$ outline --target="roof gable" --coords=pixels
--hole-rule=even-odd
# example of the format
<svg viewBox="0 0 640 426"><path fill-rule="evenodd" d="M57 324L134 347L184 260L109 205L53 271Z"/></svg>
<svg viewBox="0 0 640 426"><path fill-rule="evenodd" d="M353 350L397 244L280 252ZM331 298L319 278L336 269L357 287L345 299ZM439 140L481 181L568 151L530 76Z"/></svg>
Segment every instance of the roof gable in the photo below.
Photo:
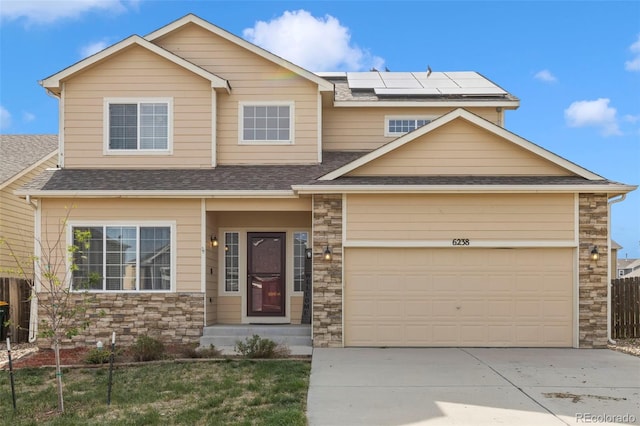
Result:
<svg viewBox="0 0 640 426"><path fill-rule="evenodd" d="M326 91L333 92L334 89L333 84L315 74L245 40L193 14L189 14L145 36L145 39L152 42L188 24L195 24L247 50L305 78L317 84L320 91Z"/></svg>
<svg viewBox="0 0 640 426"><path fill-rule="evenodd" d="M82 71L132 46L136 45L146 49L192 72L197 75L210 81L212 88L224 89L230 92L230 87L227 81L204 69L148 41L137 35L133 35L69 67L51 76L44 79L40 83L43 87L57 94L61 92L61 82Z"/></svg>
<svg viewBox="0 0 640 426"><path fill-rule="evenodd" d="M378 175L394 176L455 175L494 175L524 176L531 175L560 176L575 175L591 180L602 180L603 178L518 136L511 132L463 109L459 108L423 126L320 178L320 180L333 180L342 176L373 176ZM461 138L456 132L464 132Z"/></svg>

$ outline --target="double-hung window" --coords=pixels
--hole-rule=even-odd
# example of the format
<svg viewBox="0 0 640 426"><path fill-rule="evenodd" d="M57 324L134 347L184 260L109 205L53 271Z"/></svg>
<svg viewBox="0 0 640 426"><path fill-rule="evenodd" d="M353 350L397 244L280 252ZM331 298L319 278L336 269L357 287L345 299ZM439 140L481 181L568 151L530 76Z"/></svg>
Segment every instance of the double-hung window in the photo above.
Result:
<svg viewBox="0 0 640 426"><path fill-rule="evenodd" d="M142 100L128 99L114 99L105 99L105 144L107 153L146 153L157 152L166 153L170 152L172 144L172 99L158 98L151 98Z"/></svg>
<svg viewBox="0 0 640 426"><path fill-rule="evenodd" d="M91 225L89 226L71 226L72 244L78 250L74 252L74 265L72 272L73 290L120 291L170 291L172 287L173 251L172 227L168 225Z"/></svg>
<svg viewBox="0 0 640 426"><path fill-rule="evenodd" d="M294 106L293 102L287 102L281 103L277 102L269 103L239 103L239 140L240 144L293 144L293 128Z"/></svg>
<svg viewBox="0 0 640 426"><path fill-rule="evenodd" d="M425 117L386 117L385 122L385 136L400 136L415 130L431 122L433 118Z"/></svg>

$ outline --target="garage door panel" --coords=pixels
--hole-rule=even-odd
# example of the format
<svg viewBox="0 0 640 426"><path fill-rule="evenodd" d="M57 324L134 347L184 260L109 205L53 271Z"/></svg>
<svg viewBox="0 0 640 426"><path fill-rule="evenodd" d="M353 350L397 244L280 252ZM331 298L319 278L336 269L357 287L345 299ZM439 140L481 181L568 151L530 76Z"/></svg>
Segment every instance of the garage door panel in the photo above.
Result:
<svg viewBox="0 0 640 426"><path fill-rule="evenodd" d="M345 255L345 345L353 346L573 346L573 248L536 249L493 249L479 248L443 249L347 248Z"/></svg>

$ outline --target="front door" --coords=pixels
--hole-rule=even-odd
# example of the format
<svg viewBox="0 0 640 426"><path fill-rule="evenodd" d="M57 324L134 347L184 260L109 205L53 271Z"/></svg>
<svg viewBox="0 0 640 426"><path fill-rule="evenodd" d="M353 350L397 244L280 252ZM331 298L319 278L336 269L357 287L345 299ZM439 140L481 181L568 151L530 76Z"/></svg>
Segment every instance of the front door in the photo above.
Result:
<svg viewBox="0 0 640 426"><path fill-rule="evenodd" d="M286 233L248 233L248 251L247 310L248 316L285 316L285 257Z"/></svg>

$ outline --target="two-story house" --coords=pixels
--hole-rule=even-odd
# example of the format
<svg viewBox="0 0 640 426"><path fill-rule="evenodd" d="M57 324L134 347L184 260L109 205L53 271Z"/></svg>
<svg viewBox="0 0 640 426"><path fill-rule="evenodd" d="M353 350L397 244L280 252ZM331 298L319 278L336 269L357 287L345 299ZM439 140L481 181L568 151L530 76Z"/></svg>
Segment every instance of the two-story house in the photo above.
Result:
<svg viewBox="0 0 640 426"><path fill-rule="evenodd" d="M198 341L205 326L217 324L298 324L303 314L305 272L311 272L311 333L315 347L370 346L525 346L598 347L606 345L608 328L610 220L609 202L636 188L607 180L505 129L505 111L517 109L520 100L477 72L356 72L312 73L193 15L188 15L144 37L130 37L41 81L42 86L60 101L59 170L46 172L18 193L38 202L36 238L46 241L57 235L66 206L75 206L64 231L69 245L76 230L91 230L92 240L74 275L74 283L92 274L100 278L91 285L98 301L94 309L106 312L78 341L107 336L114 330L125 339L144 333L155 334L169 342Z"/></svg>

